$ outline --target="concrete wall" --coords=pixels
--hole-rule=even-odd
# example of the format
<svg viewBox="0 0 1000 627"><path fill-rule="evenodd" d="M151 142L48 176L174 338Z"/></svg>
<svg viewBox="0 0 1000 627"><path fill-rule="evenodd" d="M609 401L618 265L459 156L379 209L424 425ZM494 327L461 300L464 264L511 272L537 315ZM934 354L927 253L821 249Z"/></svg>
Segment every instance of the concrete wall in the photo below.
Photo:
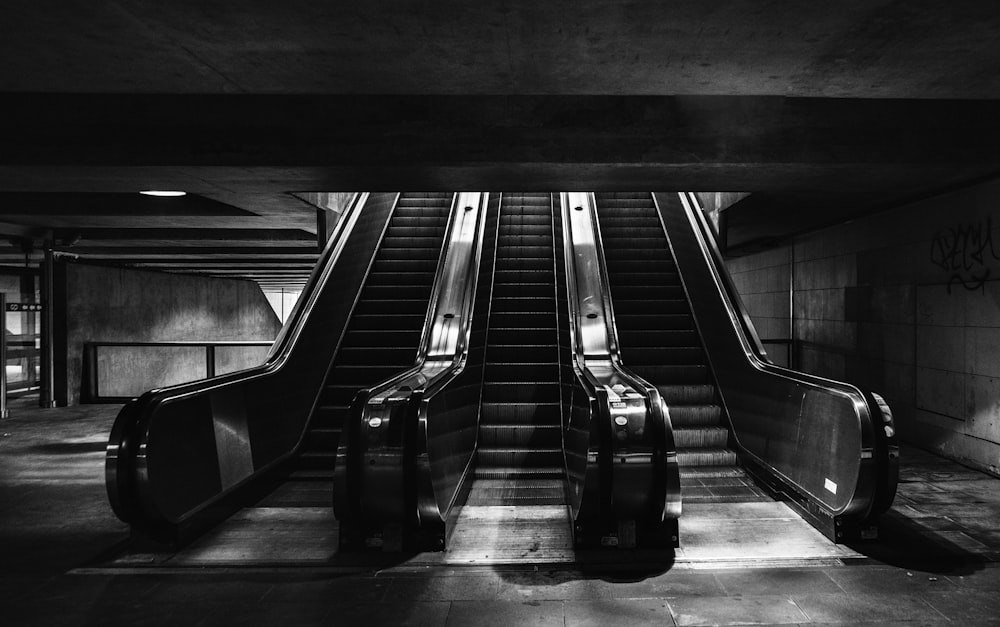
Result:
<svg viewBox="0 0 1000 627"><path fill-rule="evenodd" d="M62 307L65 317L59 316L56 347L58 351L57 362L65 360L66 381L57 384L56 399L69 404L78 404L82 385L83 346L84 342L273 340L280 329L280 323L257 285L253 282L190 276L70 263L60 265L57 274L57 308ZM148 390L150 382L165 385L204 377L204 359L186 350L155 351L155 356L137 361L134 370L135 384ZM223 371L252 365L247 359L259 363L263 352L256 348L246 353L242 363L237 364L231 350L225 357ZM135 385L120 378L123 371L119 367L113 389L117 391L133 389Z"/></svg>
<svg viewBox="0 0 1000 627"><path fill-rule="evenodd" d="M801 370L854 383L885 395L894 410L902 439L995 474L1000 474L1000 182L989 182L797 238L791 246L730 260L729 270L764 338L788 323L788 272L794 272L795 364Z"/></svg>

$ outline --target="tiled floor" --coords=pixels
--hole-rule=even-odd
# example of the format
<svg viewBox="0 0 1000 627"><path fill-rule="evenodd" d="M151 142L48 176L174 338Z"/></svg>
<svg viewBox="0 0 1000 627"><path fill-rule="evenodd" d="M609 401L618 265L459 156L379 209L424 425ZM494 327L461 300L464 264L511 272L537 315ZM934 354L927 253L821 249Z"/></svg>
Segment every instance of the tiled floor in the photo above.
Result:
<svg viewBox="0 0 1000 627"><path fill-rule="evenodd" d="M825 545L830 554L825 559L757 559L761 539L741 528L737 520L759 520L761 527L794 523L779 503L748 503L741 506L767 510L744 512L736 519L709 506L689 507L681 531L686 541L673 560L645 564L581 565L452 565L413 560L382 569L340 568L325 554L270 562L247 556L234 560L174 562L133 555L134 563L106 567L128 531L111 513L104 490L103 450L116 406L39 410L23 403L12 406L12 418L0 422L0 625L148 624L152 625L311 624L546 625L877 624L881 625L1000 624L1000 481L912 448L904 449L902 480L894 508L884 517L879 543L845 547ZM188 549L187 556L208 555L227 544L204 539ZM731 526L733 534L695 540L714 517L717 527ZM318 525L329 523L329 512L317 511ZM794 536L787 536L778 551L794 546ZM248 510L248 515L267 516L268 512Z"/></svg>

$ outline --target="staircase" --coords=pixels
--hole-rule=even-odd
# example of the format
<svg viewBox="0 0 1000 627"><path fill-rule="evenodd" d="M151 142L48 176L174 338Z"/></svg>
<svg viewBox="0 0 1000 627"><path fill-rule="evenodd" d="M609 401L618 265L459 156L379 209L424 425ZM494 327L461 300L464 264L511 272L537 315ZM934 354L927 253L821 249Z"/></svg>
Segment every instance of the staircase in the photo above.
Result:
<svg viewBox="0 0 1000 627"><path fill-rule="evenodd" d="M488 331L475 480L468 505L548 505L564 503L562 443L560 428L560 401L551 196L546 193L504 194L501 201L492 302Z"/></svg>
<svg viewBox="0 0 1000 627"><path fill-rule="evenodd" d="M738 465L736 453L729 445L729 432L706 356L678 273L651 195L647 193L596 193L599 222L609 278L622 360L627 368L657 387L668 407L674 432L685 502L707 502L768 500Z"/></svg>

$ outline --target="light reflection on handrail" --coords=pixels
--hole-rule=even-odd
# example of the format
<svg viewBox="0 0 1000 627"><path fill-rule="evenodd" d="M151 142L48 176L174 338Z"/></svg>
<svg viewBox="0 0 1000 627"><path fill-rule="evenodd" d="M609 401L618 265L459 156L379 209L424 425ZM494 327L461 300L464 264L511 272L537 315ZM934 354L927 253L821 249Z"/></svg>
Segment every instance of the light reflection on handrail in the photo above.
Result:
<svg viewBox="0 0 1000 627"><path fill-rule="evenodd" d="M678 540L676 522L681 512L679 473L669 416L657 389L624 367L618 352L617 332L594 197L592 193L562 192L561 197L568 295L575 371L592 399L592 419L598 432L606 432L605 437L591 438L587 457L604 468L588 474L610 476L610 492L601 495L603 506L613 511L616 543L649 542L676 546ZM638 528L638 534L627 530L630 524ZM654 537L666 534L667 538Z"/></svg>
<svg viewBox="0 0 1000 627"><path fill-rule="evenodd" d="M443 416L427 416L421 409L435 392L461 373L468 355L469 341L489 194L482 192L462 192L455 194L415 364L412 368L358 394L352 405L350 416L338 450L335 471L335 511L347 536L364 532L359 527L380 533L386 525L413 525L414 521L445 517L441 500L448 504L453 496L436 494L440 485L429 476L434 470L427 456L428 443ZM474 440L464 465L471 463ZM415 495L413 485L421 486L420 493ZM422 476L414 483L414 473ZM382 541L365 538L365 542Z"/></svg>

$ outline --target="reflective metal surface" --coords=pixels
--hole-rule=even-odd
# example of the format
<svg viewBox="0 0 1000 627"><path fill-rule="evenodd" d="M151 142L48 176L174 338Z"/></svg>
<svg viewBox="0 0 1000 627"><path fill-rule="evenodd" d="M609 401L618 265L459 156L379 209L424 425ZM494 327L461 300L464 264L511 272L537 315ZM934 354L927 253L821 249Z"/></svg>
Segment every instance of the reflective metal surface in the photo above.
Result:
<svg viewBox="0 0 1000 627"><path fill-rule="evenodd" d="M208 380L148 392L125 406L115 421L107 448L106 483L114 513L137 529L161 541L173 541L187 524L208 524L229 514L222 505L229 496L254 484L255 480L291 457L299 446L329 365L330 355L334 355L399 194L372 194L356 196L322 255L295 310L262 366Z"/></svg>
<svg viewBox="0 0 1000 627"><path fill-rule="evenodd" d="M639 543L677 545L676 519L681 513L680 482L669 416L656 388L627 370L620 361L609 282L605 266L593 193L565 192L560 195L573 362L580 386L588 397L587 411L575 396L571 401L571 418L566 437L566 458L577 528L602 527L601 540L622 541L622 525L636 525L639 530Z"/></svg>
<svg viewBox="0 0 1000 627"><path fill-rule="evenodd" d="M478 393L463 402L438 403L442 391L462 373L468 354L489 195L482 192L463 192L455 195L415 366L409 370L359 394L352 406L350 418L338 449L334 501L336 516L356 534L381 534L387 525L402 525L434 535L439 532L475 450L477 423L469 419L467 408L478 405Z"/></svg>
<svg viewBox="0 0 1000 627"><path fill-rule="evenodd" d="M872 396L851 385L781 368L769 362L744 307L731 283L708 224L693 194L655 193L654 198L662 222L738 444L745 460L791 489L812 514L829 521L832 527L869 520L890 505L895 488L898 451L893 433L883 428L883 414Z"/></svg>

